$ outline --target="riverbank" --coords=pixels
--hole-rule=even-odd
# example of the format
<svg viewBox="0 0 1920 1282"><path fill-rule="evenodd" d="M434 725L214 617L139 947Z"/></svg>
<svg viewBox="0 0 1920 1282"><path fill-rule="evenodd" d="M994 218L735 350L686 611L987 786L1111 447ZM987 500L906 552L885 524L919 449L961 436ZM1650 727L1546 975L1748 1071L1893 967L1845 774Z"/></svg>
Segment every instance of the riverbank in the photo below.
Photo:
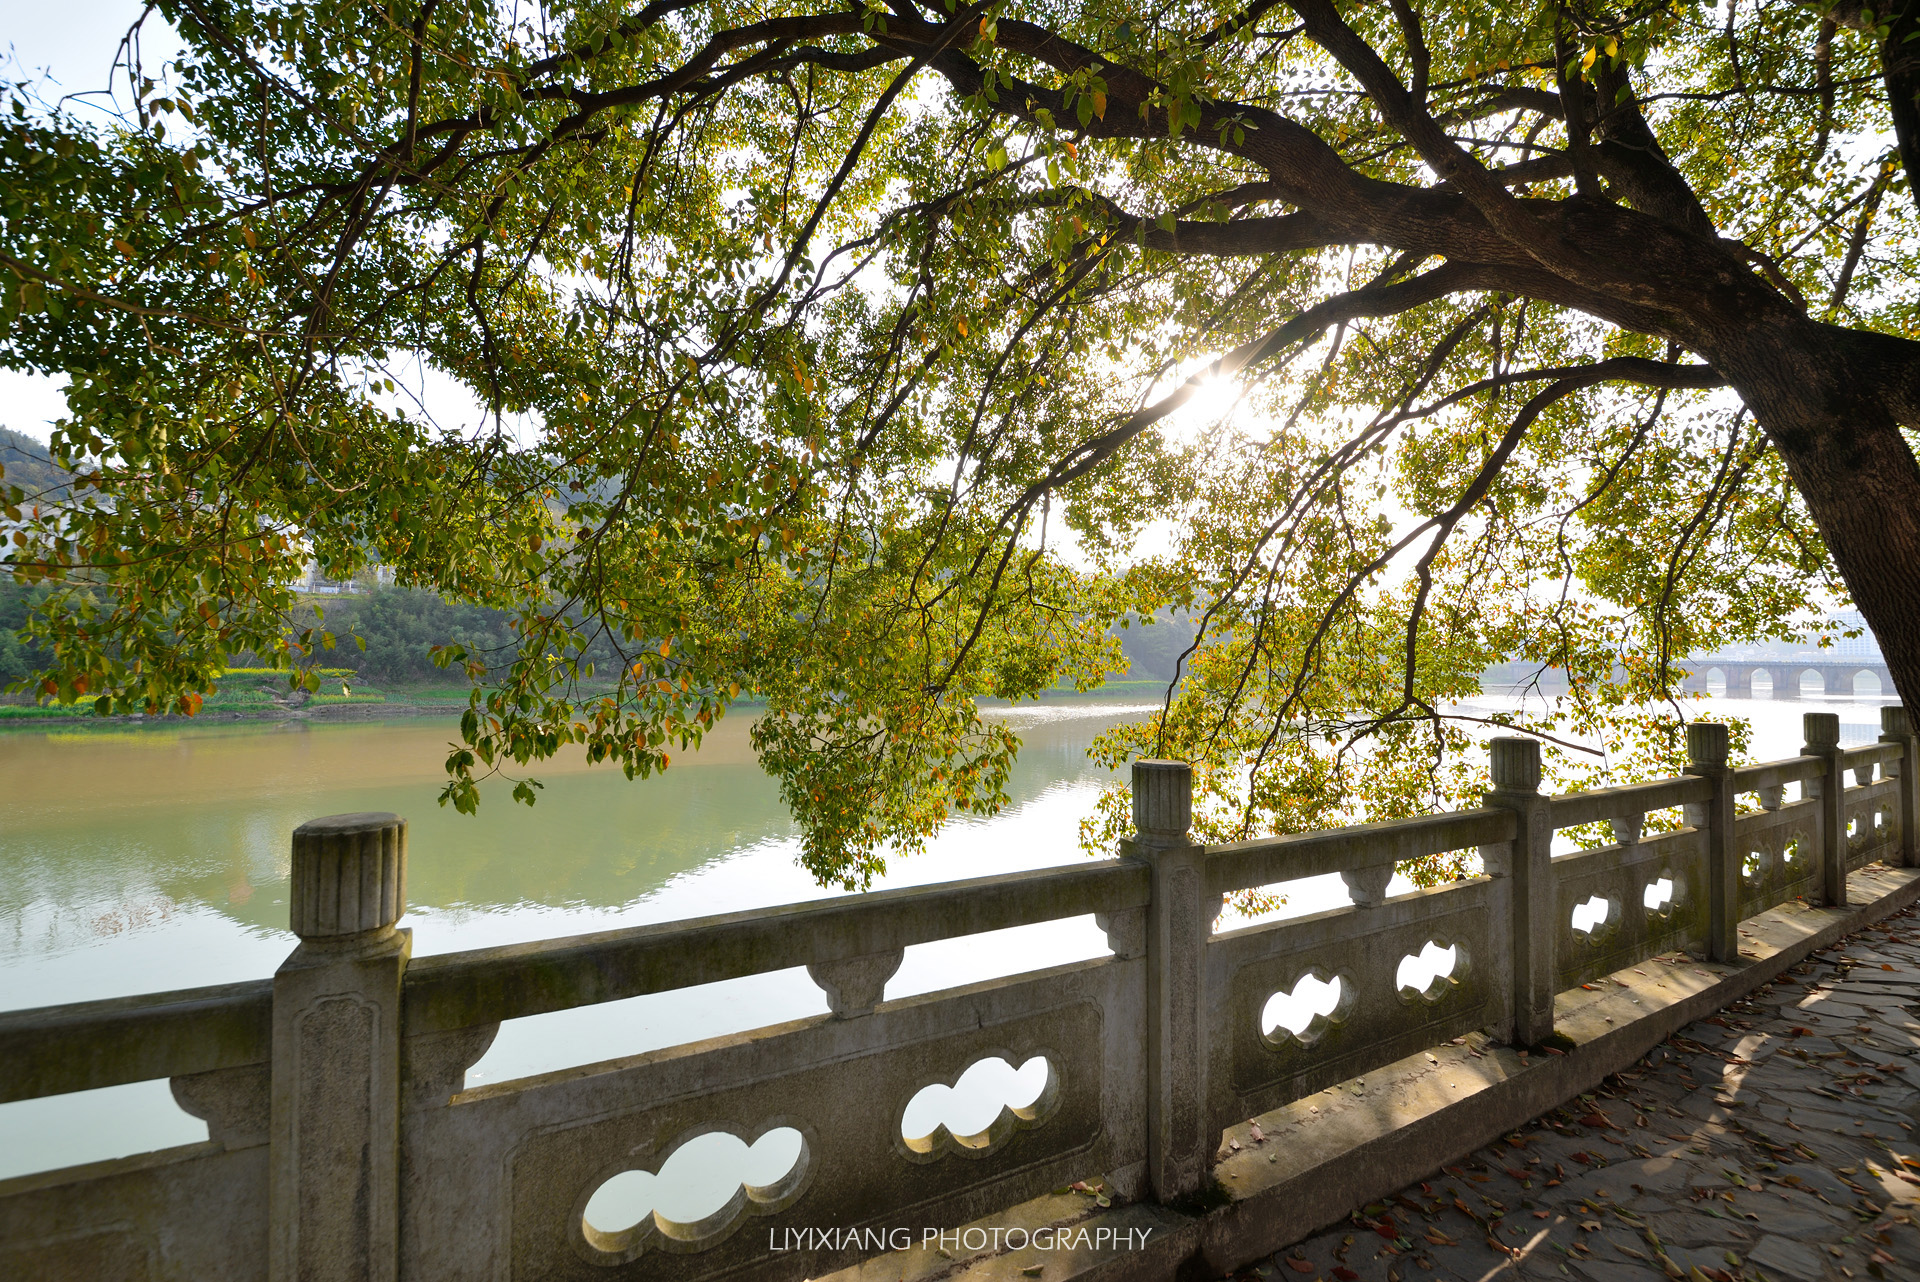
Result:
<svg viewBox="0 0 1920 1282"><path fill-rule="evenodd" d="M222 691L207 698L196 715L160 714L98 715L87 702L68 705L14 702L15 696L0 704L0 728L43 726L50 722L114 725L164 723L181 725L256 720L345 720L457 713L466 706L466 688L447 687L408 691L350 689L347 693L314 693L296 707L292 701L261 689Z"/></svg>
<svg viewBox="0 0 1920 1282"><path fill-rule="evenodd" d="M462 685L389 686L376 689L349 685L344 693L318 693L296 708L261 685L217 693L207 699L194 717L171 714L96 715L89 704L47 705L19 701L27 696L0 696L0 728L42 726L50 721L111 725L162 723L180 725L243 721L355 721L457 714L467 707L469 687ZM1119 699L1159 700L1166 692L1166 683L1148 680L1115 680L1085 692L1062 687L1049 690L1038 700L1015 705L1006 700L982 699L982 707L1045 706L1062 703L1103 702ZM741 698L733 706L747 711L764 707L764 701Z"/></svg>

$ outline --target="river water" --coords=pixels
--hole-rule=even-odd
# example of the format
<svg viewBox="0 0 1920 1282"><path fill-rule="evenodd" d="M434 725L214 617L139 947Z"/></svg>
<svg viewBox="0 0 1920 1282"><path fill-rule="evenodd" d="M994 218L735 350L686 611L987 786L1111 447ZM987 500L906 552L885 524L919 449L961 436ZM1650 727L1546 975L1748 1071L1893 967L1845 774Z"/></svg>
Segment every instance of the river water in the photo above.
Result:
<svg viewBox="0 0 1920 1282"><path fill-rule="evenodd" d="M416 956L804 900L827 894L795 866L796 836L772 782L751 759L747 718L736 714L662 777L630 784L616 771L566 759L537 771L546 786L535 808L511 805L504 787L491 787L476 818L434 804L453 724L440 718L351 723L284 723L5 730L0 743L0 1009L15 1009L269 976L295 942L285 928L289 832L303 820L332 813L389 809L409 818L408 917ZM954 821L921 855L897 861L881 885L901 886L1070 863L1080 858L1077 826L1111 776L1085 758L1098 730L1148 711L1142 704L1064 702L992 714L1009 718L1024 741L1001 816ZM508 1023L468 1082L493 1082L825 1012L822 994L799 969ZM0 1178L206 1138L204 1126L174 1107L164 1081L0 1106ZM1104 937L1089 918L912 948L886 992L890 999L1106 953ZM1751 717L1759 760L1797 752L1802 711L1839 711L1846 744L1869 741L1878 730L1874 697L1793 702L1713 700L1703 714ZM1345 901L1338 880L1294 884L1290 915Z"/></svg>

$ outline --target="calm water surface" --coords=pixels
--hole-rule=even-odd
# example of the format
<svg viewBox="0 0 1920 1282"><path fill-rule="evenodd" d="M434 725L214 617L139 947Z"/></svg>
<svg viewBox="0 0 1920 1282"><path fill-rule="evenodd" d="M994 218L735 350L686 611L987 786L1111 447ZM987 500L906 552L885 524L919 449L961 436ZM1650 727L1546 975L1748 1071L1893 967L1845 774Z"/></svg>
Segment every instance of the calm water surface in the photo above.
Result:
<svg viewBox="0 0 1920 1282"><path fill-rule="evenodd" d="M493 786L476 818L434 804L453 724L438 719L336 724L278 724L3 731L0 745L0 1009L31 1007L268 976L294 944L285 928L289 832L312 816L366 810L394 810L410 819L409 912L416 956L809 899L825 894L796 865L797 838L773 783L751 759L747 717L735 716L663 776L637 783L574 759L543 767L541 802L529 810ZM919 856L898 861L881 884L898 886L1068 863L1079 858L1077 825L1112 778L1085 758L1098 730L1146 711L1140 704L1077 703L1005 712L1025 741L1009 790L1014 804L992 820L957 820ZM824 997L800 969L508 1023L468 1081L499 1081L825 1011ZM0 1177L204 1139L205 1127L173 1106L164 1081L0 1107ZM912 948L886 992L893 998L1105 953L1104 937L1089 918ZM1868 742L1878 730L1875 698L1793 702L1714 700L1708 714L1752 717L1761 760L1797 752L1803 711L1839 711L1846 743ZM1336 878L1332 885L1297 885L1289 912L1311 911L1346 899Z"/></svg>
<svg viewBox="0 0 1920 1282"><path fill-rule="evenodd" d="M744 715L723 720L698 753L679 755L667 774L640 783L573 758L538 770L545 787L535 808L511 804L504 787L491 787L475 818L434 804L453 723L441 720L6 731L0 744L0 1009L30 1007L269 976L296 942L286 929L289 832L312 816L367 810L392 810L409 818L408 917L417 956L826 896L796 864L798 841L773 781L752 760ZM1009 787L1013 805L992 820L957 820L919 856L898 860L880 885L910 885L1076 861L1079 823L1110 776L1085 758L1098 730L1145 710L1140 704L1077 703L1004 713L1025 741ZM823 995L798 969L508 1023L468 1081L499 1081L826 1011ZM162 1081L0 1107L0 1177L205 1138L204 1125L176 1109ZM887 990L892 998L1107 952L1091 918L912 948Z"/></svg>

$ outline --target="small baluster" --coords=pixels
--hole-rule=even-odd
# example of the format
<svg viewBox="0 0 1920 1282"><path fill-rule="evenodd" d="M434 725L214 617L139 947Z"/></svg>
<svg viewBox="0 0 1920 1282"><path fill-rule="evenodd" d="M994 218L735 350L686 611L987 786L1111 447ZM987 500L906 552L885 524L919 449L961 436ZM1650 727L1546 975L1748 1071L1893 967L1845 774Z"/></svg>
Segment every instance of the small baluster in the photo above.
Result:
<svg viewBox="0 0 1920 1282"><path fill-rule="evenodd" d="M886 983L898 969L903 959L903 950L896 949L806 965L808 974L826 995L830 1009L837 1018L852 1018L870 1013L882 1001Z"/></svg>
<svg viewBox="0 0 1920 1282"><path fill-rule="evenodd" d="M1348 890L1355 905L1362 908L1374 908L1384 901L1386 888L1394 873L1394 867L1391 863L1355 869L1341 870L1340 875Z"/></svg>

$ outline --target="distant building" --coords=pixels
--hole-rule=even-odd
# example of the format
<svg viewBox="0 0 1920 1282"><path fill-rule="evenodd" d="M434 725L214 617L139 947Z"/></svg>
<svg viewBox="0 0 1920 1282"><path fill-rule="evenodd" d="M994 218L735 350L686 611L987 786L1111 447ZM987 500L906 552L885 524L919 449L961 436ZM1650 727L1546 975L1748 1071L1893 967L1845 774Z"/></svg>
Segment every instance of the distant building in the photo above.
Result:
<svg viewBox="0 0 1920 1282"><path fill-rule="evenodd" d="M317 595L357 595L368 591L375 586L390 586L394 580L394 573L391 567L379 563L355 576L344 580L330 578L323 574L317 561L311 558L306 562L303 577L294 584L297 591Z"/></svg>
<svg viewBox="0 0 1920 1282"><path fill-rule="evenodd" d="M1857 637L1836 636L1828 646L1774 642L1760 644L1727 646L1689 657L1695 662L1716 658L1743 661L1786 660L1855 660L1878 664L1884 663L1881 648L1858 611L1841 611L1830 617L1844 630L1861 632Z"/></svg>

